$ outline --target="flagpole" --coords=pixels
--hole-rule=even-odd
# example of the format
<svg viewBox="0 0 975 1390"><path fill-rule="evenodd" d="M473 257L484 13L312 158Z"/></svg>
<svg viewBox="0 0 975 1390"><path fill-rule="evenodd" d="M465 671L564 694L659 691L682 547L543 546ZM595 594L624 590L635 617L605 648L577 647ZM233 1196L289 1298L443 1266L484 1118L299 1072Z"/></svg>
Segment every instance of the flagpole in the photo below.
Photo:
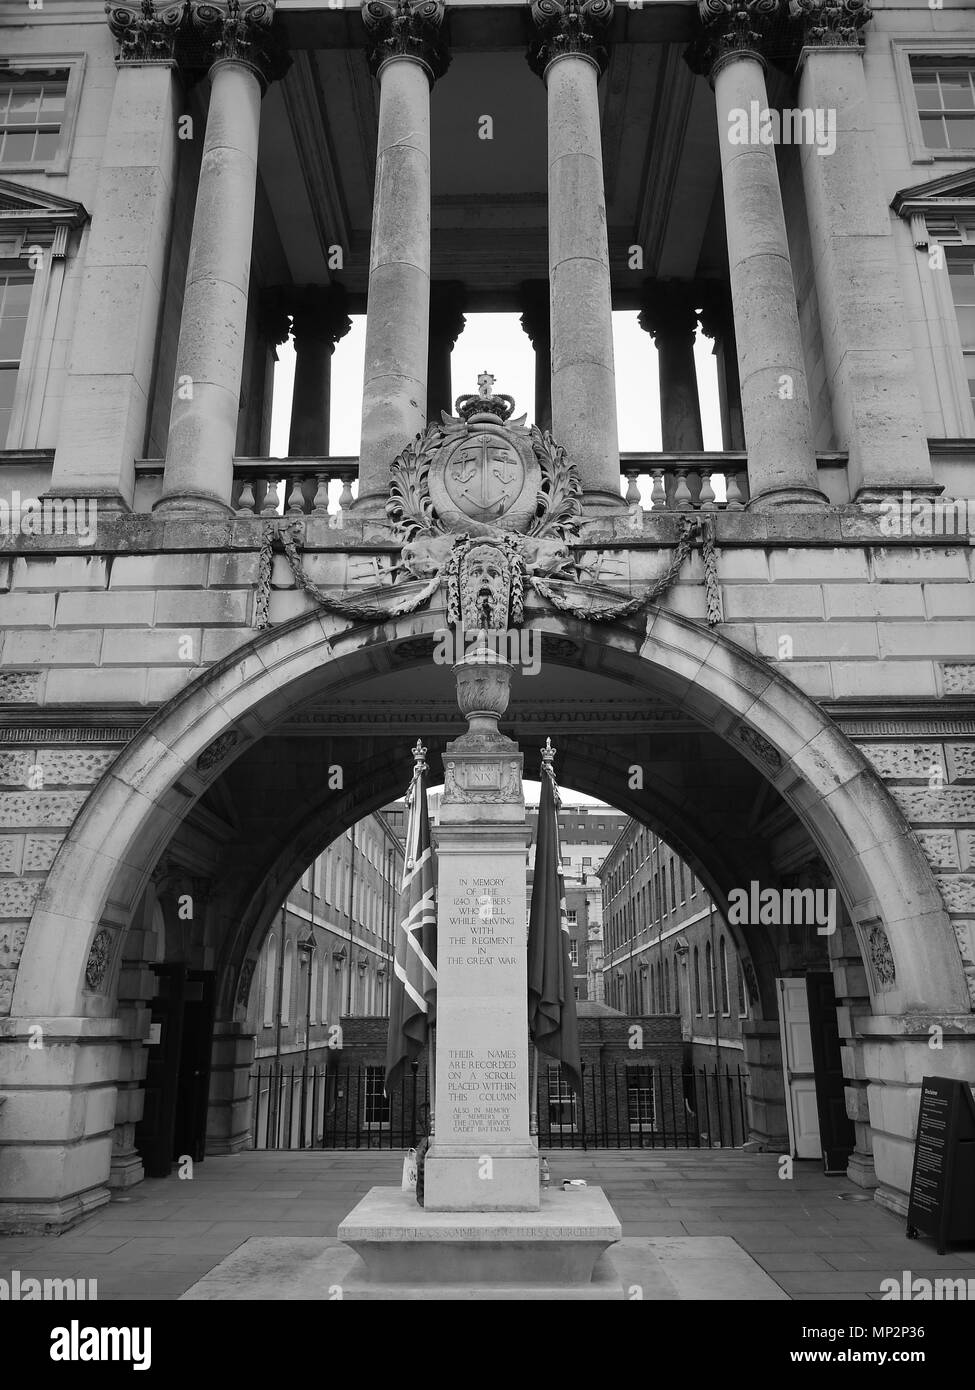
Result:
<svg viewBox="0 0 975 1390"><path fill-rule="evenodd" d="M539 1055L537 1047L532 1046L533 1072L530 1103L530 1136L537 1138L538 1130L538 1085Z"/></svg>

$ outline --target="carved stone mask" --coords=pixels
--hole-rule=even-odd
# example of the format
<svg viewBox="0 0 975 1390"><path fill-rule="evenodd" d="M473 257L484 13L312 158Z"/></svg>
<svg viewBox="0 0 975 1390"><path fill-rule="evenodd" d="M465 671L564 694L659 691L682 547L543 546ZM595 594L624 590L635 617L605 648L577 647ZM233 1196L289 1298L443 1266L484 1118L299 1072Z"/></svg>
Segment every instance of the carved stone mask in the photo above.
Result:
<svg viewBox="0 0 975 1390"><path fill-rule="evenodd" d="M486 629L503 631L508 625L511 583L507 558L498 547L487 544L473 546L462 563L460 581L463 622L466 630Z"/></svg>

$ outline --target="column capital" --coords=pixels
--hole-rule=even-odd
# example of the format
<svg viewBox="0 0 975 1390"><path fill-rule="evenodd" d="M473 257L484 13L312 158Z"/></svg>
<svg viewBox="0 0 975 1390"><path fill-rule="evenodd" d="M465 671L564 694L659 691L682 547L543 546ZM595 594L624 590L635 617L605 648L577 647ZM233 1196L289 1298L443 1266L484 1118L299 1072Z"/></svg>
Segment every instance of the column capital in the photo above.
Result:
<svg viewBox="0 0 975 1390"><path fill-rule="evenodd" d="M538 349L539 341L549 342L551 335L551 310L549 281L540 279L522 281L520 286L519 299L522 310L520 321L522 328L531 341L533 348Z"/></svg>
<svg viewBox="0 0 975 1390"><path fill-rule="evenodd" d="M730 287L724 280L698 281L697 296L699 306L698 318L703 334L713 340L721 339L733 324L733 310Z"/></svg>
<svg viewBox="0 0 975 1390"><path fill-rule="evenodd" d="M413 59L426 70L431 85L447 71L451 54L441 31L446 11L444 0L363 0L361 9L362 17L369 38L368 59L373 74L377 76L386 62L397 59Z"/></svg>
<svg viewBox="0 0 975 1390"><path fill-rule="evenodd" d="M542 77L553 62L563 57L583 58L592 62L601 77L609 61L609 48L605 41L605 32L614 14L614 0L531 0L531 16L537 31L529 46L528 61L534 72Z"/></svg>
<svg viewBox="0 0 975 1390"><path fill-rule="evenodd" d="M861 44L860 29L874 18L867 0L789 0L789 13L791 18L799 22L804 48L859 48Z"/></svg>
<svg viewBox="0 0 975 1390"><path fill-rule="evenodd" d="M714 78L718 69L728 61L742 57L749 57L765 65L765 50L773 24L782 17L782 0L697 0L698 11L704 33L688 49L686 59L694 71Z"/></svg>
<svg viewBox="0 0 975 1390"><path fill-rule="evenodd" d="M276 0L186 0L187 12L188 38L203 43L206 50L206 60L211 67L223 62L230 62L249 67L259 79L264 90L274 81L283 77L290 65L290 56L286 54L273 28Z"/></svg>
<svg viewBox="0 0 975 1390"><path fill-rule="evenodd" d="M645 283L641 292L641 309L637 317L640 327L657 341L661 337L694 337L698 320L697 306L701 299L694 282L670 281L650 281Z"/></svg>
<svg viewBox="0 0 975 1390"><path fill-rule="evenodd" d="M290 314L286 292L280 287L273 287L262 291L258 305L258 330L267 343L271 343L276 347L286 343L291 331Z"/></svg>
<svg viewBox="0 0 975 1390"><path fill-rule="evenodd" d="M108 25L119 46L116 61L118 66L129 65L135 66L156 63L171 64L175 62L176 42L186 17L186 0L108 0L105 6Z"/></svg>
<svg viewBox="0 0 975 1390"><path fill-rule="evenodd" d="M297 347L304 340L327 344L332 349L350 330L352 325L348 313L348 297L344 286L336 282L328 285L313 285L296 289L291 293L292 331Z"/></svg>
<svg viewBox="0 0 975 1390"><path fill-rule="evenodd" d="M464 309L467 301L466 288L462 282L454 280L432 282L430 310L431 336L435 331L450 340L451 346L455 345L466 324Z"/></svg>

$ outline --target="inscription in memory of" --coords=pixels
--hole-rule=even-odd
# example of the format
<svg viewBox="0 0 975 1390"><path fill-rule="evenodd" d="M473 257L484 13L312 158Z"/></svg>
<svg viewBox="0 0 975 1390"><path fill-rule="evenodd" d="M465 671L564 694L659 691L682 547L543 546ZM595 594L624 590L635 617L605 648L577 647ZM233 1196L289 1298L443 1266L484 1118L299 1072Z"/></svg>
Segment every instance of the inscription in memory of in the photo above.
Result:
<svg viewBox="0 0 975 1390"><path fill-rule="evenodd" d="M513 913L512 899L500 877L458 878L456 892L441 902L441 931L446 939L446 966L459 971L499 972L519 965L518 947L522 945ZM482 1048L451 1048L447 1050L446 1097L450 1127L456 1136L481 1135L504 1136L512 1130L512 1112L519 1093L518 1052L514 1048L486 1046Z"/></svg>

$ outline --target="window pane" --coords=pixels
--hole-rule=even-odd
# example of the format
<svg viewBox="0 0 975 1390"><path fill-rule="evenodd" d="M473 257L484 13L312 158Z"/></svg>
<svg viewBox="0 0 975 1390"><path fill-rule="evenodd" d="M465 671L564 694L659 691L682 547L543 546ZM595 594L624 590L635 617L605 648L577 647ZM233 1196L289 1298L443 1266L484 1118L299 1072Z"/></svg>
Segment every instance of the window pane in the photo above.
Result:
<svg viewBox="0 0 975 1390"><path fill-rule="evenodd" d="M0 360L7 362L19 362L24 340L26 324L26 319L17 317L9 319L5 317L0 322Z"/></svg>
<svg viewBox="0 0 975 1390"><path fill-rule="evenodd" d="M966 348L975 348L975 308L958 308L957 316L962 343Z"/></svg>
<svg viewBox="0 0 975 1390"><path fill-rule="evenodd" d="M948 109L972 109L972 97L970 81L968 72L964 70L942 70L939 74L942 99L943 106Z"/></svg>
<svg viewBox="0 0 975 1390"><path fill-rule="evenodd" d="M926 148L946 148L946 139L944 129L940 119L930 119L922 118L921 123L923 137Z"/></svg>
<svg viewBox="0 0 975 1390"><path fill-rule="evenodd" d="M912 76L919 107L938 107L940 103L938 92L937 73L932 70L916 70L912 70Z"/></svg>
<svg viewBox="0 0 975 1390"><path fill-rule="evenodd" d="M975 117L968 116L964 117L946 117L947 137L948 146L953 149L968 149L975 148Z"/></svg>
<svg viewBox="0 0 975 1390"><path fill-rule="evenodd" d="M11 95L7 119L7 123L13 125L22 125L36 123L39 107L40 89L38 85L28 88L15 88Z"/></svg>
<svg viewBox="0 0 975 1390"><path fill-rule="evenodd" d="M43 131L38 133L33 158L35 162L48 162L55 158L58 152L61 138L58 131Z"/></svg>
<svg viewBox="0 0 975 1390"><path fill-rule="evenodd" d="M4 141L2 160L4 164L16 164L32 162L35 137L33 130L25 132L8 132Z"/></svg>
<svg viewBox="0 0 975 1390"><path fill-rule="evenodd" d="M31 277L12 276L8 277L0 277L0 312L5 316L26 316L29 308L32 281ZM973 290L975 290L975 275L972 279ZM6 287L4 291L4 281L6 281Z"/></svg>
<svg viewBox="0 0 975 1390"><path fill-rule="evenodd" d="M40 110L42 119L47 120L63 115L66 97L64 88L45 86L41 103Z"/></svg>

